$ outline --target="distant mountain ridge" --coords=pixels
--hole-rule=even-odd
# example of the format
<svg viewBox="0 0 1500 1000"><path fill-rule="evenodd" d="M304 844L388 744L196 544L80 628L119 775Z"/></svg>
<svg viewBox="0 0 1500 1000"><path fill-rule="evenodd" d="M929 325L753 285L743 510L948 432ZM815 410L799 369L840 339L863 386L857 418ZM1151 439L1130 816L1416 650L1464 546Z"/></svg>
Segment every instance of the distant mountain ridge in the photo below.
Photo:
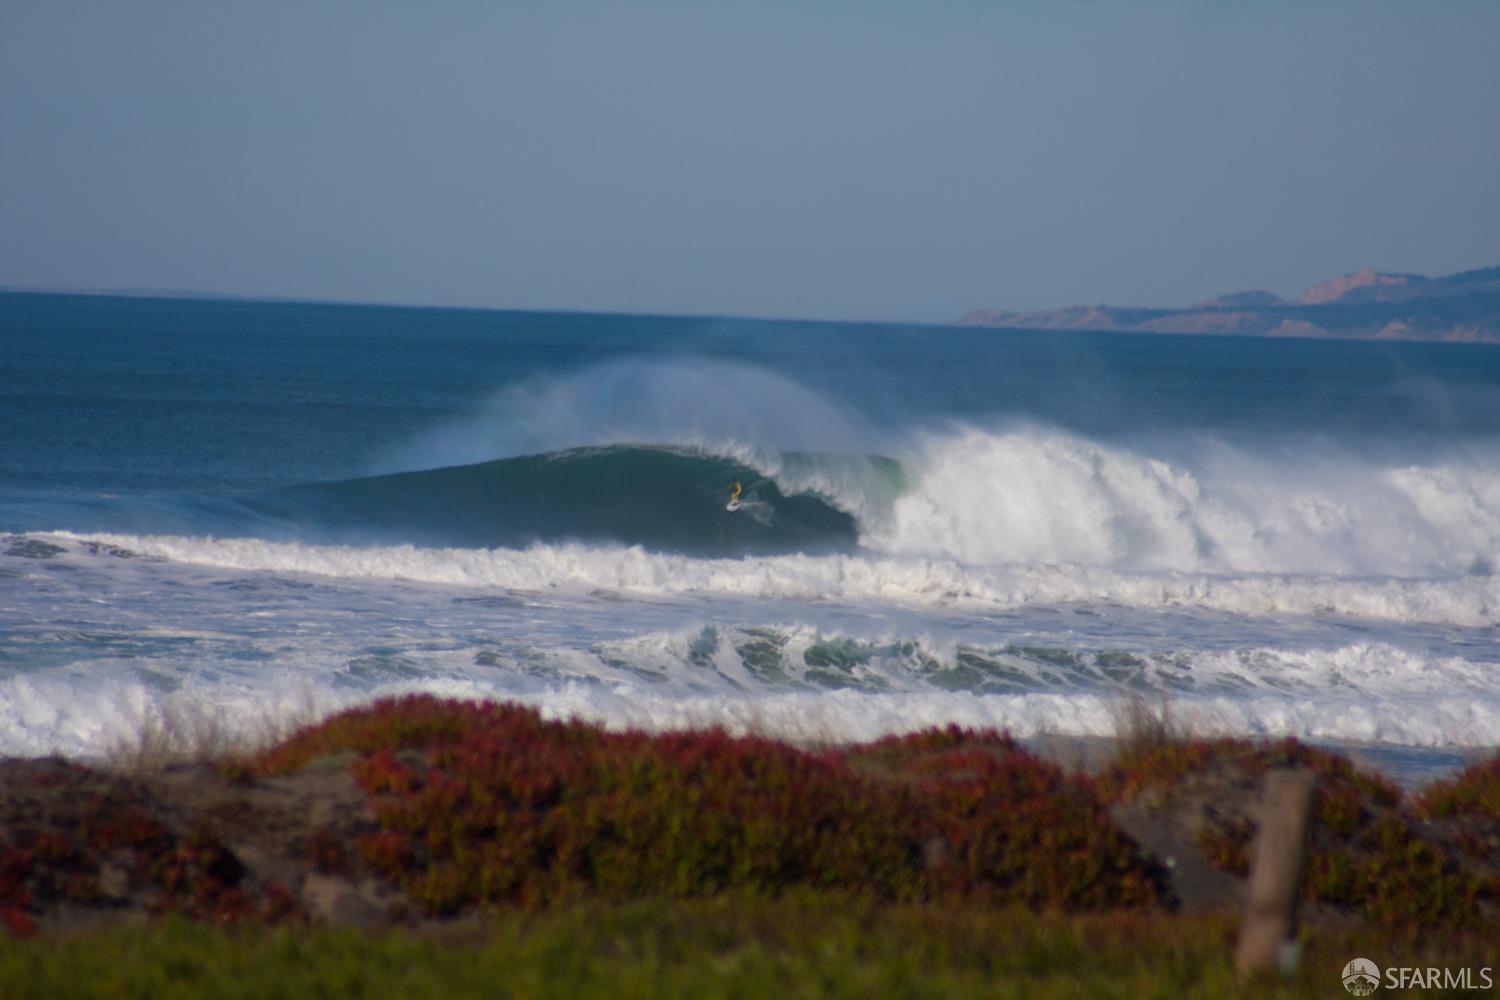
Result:
<svg viewBox="0 0 1500 1000"><path fill-rule="evenodd" d="M1315 284L1294 301L1286 301L1267 291L1257 290L1220 295L1184 308L1128 308L1100 305L1036 311L975 310L958 321L962 325L1007 328L1087 330L1160 333L1181 333L1500 343L1500 266L1434 278L1413 274L1381 273L1368 268Z"/></svg>

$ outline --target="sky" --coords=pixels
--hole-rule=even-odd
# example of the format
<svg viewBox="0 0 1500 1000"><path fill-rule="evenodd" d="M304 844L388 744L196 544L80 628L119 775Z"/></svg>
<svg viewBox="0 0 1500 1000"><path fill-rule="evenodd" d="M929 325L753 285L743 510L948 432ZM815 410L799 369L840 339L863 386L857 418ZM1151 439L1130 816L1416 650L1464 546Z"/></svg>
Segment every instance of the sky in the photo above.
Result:
<svg viewBox="0 0 1500 1000"><path fill-rule="evenodd" d="M1435 275L1500 264L1500 7L1484 0L1012 0L1005 2L566 0L418 3L0 0L0 287L171 290L256 296L529 309L945 322L976 308L1044 309L1072 304L1181 305L1219 293L1261 287L1289 297L1324 278L1364 267Z"/></svg>

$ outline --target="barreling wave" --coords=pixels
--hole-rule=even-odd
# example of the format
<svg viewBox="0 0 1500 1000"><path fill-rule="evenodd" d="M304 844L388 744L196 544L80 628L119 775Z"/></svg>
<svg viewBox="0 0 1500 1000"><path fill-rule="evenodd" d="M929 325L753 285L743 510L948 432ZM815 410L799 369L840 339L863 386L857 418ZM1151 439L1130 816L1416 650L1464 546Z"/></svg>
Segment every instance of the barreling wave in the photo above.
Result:
<svg viewBox="0 0 1500 1000"><path fill-rule="evenodd" d="M774 453L754 459L687 446L620 444L502 458L478 463L295 485L235 496L194 495L71 499L44 505L12 506L0 518L0 531L63 531L246 538L318 544L375 545L406 544L459 549L524 548L533 544L577 542L613 546L639 546L654 552L710 558L849 552L858 546L861 516L890 506L903 487L903 473L896 461L876 456ZM725 509L732 482L742 483L743 493L736 511Z"/></svg>
<svg viewBox="0 0 1500 1000"><path fill-rule="evenodd" d="M743 364L688 358L636 358L507 386L483 411L433 429L388 458L389 468L416 469L487 462L498 457L646 443L720 457L773 478L782 495L809 495L852 517L861 548L883 555L949 560L971 567L1065 564L1127 572L1433 577L1491 574L1500 561L1500 441L1471 438L1415 453L1309 434L1231 441L1195 431L1091 437L1000 413L959 422L887 411L881 420L774 372ZM1121 414L1128 432L1129 406Z"/></svg>
<svg viewBox="0 0 1500 1000"><path fill-rule="evenodd" d="M1447 580L1493 576L1500 561L1500 474L1485 453L1393 468L1328 450L1265 456L1213 443L1190 448L1178 443L1160 454L1031 424L991 430L960 426L890 442L894 458L743 447L622 444L580 448L332 482L295 485L246 496L104 501L0 522L0 529L230 537L345 545L413 544L446 549L486 549L575 542L708 558L844 553L951 562L966 567L1071 567L1133 574L1260 575ZM745 509L726 512L727 485L736 478L747 486Z"/></svg>
<svg viewBox="0 0 1500 1000"><path fill-rule="evenodd" d="M299 538L334 540L391 540L459 548L513 548L562 540L644 547L654 551L708 557L848 551L857 545L856 519L816 493L791 489L743 463L691 449L618 444L509 458L476 464L290 487L239 500L239 505L257 525L280 524ZM743 506L733 513L724 509L732 481L744 484Z"/></svg>

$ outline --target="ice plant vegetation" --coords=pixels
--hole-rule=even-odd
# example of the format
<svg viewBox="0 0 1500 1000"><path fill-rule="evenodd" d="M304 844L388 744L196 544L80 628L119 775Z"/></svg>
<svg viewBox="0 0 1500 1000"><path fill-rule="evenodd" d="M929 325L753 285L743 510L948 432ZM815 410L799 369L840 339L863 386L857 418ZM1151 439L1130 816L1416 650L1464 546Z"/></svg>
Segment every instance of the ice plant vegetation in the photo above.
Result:
<svg viewBox="0 0 1500 1000"><path fill-rule="evenodd" d="M379 828L360 840L362 863L402 886L425 913L444 914L486 904L548 905L584 897L699 896L725 891L775 893L796 887L852 890L895 901L958 896L1076 909L1139 907L1164 901L1158 873L1109 822L1090 784L1034 757L1005 737L950 728L843 750L811 752L757 737L734 737L720 730L667 733L611 733L587 723L548 721L518 706L439 701L420 695L345 713L271 750L256 763L268 773L289 771L321 755L354 751L353 778L370 795Z"/></svg>

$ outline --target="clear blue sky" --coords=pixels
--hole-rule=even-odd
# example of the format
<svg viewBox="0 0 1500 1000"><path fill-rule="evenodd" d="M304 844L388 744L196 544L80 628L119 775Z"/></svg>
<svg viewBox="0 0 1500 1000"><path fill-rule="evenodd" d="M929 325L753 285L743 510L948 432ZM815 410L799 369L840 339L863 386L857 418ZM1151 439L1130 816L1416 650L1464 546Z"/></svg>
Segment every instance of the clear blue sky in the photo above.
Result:
<svg viewBox="0 0 1500 1000"><path fill-rule="evenodd" d="M944 321L975 307L1042 308L1076 303L1181 304L1218 292L1263 286L1284 295L1361 265L1434 274L1500 264L1500 3L1457 0L892 2L599 2L388 3L0 0L0 286L177 289L238 294L524 308Z"/></svg>

